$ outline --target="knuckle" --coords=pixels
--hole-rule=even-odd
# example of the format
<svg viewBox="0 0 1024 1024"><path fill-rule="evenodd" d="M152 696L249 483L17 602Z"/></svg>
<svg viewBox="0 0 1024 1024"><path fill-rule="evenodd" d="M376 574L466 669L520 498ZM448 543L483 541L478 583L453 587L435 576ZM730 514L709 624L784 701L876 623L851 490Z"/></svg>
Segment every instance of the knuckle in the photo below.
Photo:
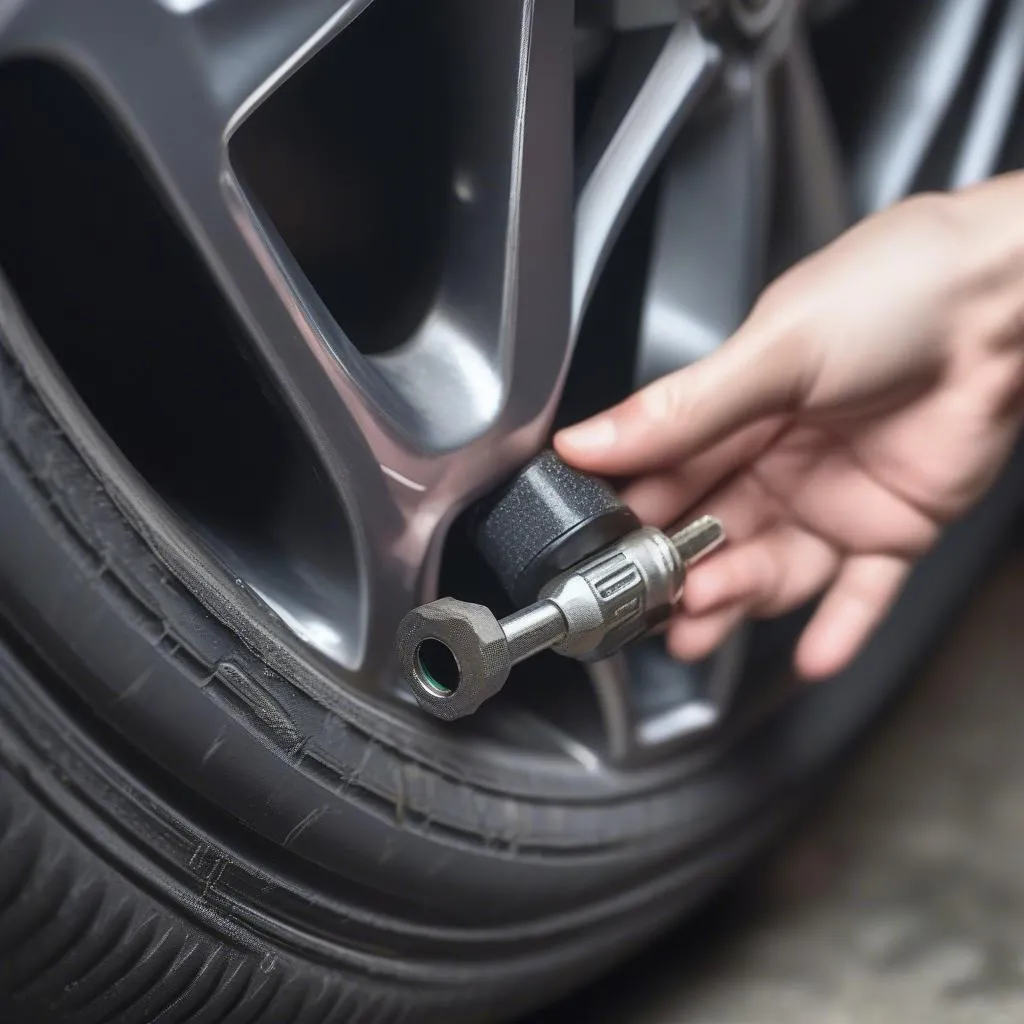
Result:
<svg viewBox="0 0 1024 1024"><path fill-rule="evenodd" d="M645 388L634 396L638 403L638 410L644 420L654 427L663 427L677 424L693 412L704 391L705 371L706 362L702 360L669 374Z"/></svg>
<svg viewBox="0 0 1024 1024"><path fill-rule="evenodd" d="M644 419L655 425L660 425L670 422L674 417L677 405L674 383L671 376L656 382L643 390L636 396L640 412Z"/></svg>

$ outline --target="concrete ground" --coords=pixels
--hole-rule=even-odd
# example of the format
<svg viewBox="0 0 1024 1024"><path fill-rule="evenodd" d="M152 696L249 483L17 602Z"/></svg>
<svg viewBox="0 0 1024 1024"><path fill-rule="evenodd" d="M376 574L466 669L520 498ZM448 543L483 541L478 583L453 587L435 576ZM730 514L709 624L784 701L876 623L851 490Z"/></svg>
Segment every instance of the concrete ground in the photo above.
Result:
<svg viewBox="0 0 1024 1024"><path fill-rule="evenodd" d="M1019 1024L1024 1020L1024 548L1003 561L919 679L879 725L825 803L773 859L701 919L543 1019L605 1024Z"/></svg>

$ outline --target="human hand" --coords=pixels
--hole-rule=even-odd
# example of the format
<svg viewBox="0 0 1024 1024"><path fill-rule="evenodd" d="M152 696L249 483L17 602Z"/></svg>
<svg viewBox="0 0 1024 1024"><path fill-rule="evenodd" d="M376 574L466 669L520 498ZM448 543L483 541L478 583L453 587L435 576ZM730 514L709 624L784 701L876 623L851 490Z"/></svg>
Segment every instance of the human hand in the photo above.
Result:
<svg viewBox="0 0 1024 1024"><path fill-rule="evenodd" d="M708 655L743 618L779 615L826 591L796 650L796 669L809 679L829 676L847 664L893 602L915 559L934 543L944 526L967 510L985 491L1008 456L1022 420L1018 391L1024 376L1024 178L1016 174L956 195L915 197L867 220L787 273L766 291L740 330L713 355L648 386L613 409L558 434L554 444L565 461L590 472L632 478L624 497L643 520L665 526L689 510L719 515L731 543L689 572L682 608L668 629L669 650L684 660Z"/></svg>

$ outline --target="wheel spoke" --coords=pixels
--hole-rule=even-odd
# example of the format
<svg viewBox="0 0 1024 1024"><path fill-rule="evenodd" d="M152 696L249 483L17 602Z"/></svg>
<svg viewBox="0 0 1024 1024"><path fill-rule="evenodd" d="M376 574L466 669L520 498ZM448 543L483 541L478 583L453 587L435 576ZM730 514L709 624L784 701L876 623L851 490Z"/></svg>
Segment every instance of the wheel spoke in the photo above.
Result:
<svg viewBox="0 0 1024 1024"><path fill-rule="evenodd" d="M462 506L533 451L547 429L568 353L572 187L572 0L534 4L532 0L444 0L443 18L464 88L453 116L454 195L440 296L402 350L378 357L360 353L313 288L285 240L234 175L228 155L231 131L256 98L369 5L363 0L283 4L260 0L142 0L83 5L74 0L27 0L0 29L0 56L52 59L75 70L111 110L240 320L307 436L350 516L361 583L361 640L345 648L366 679L387 678L397 620L409 606L434 594L444 531ZM307 636L328 627L266 595L282 616Z"/></svg>
<svg viewBox="0 0 1024 1024"><path fill-rule="evenodd" d="M639 386L711 352L740 323L755 295L763 274L772 179L771 156L772 148L768 69L763 65L737 61L729 65L720 89L680 135L668 159L660 196L652 261L641 326L635 381Z"/></svg>
<svg viewBox="0 0 1024 1024"><path fill-rule="evenodd" d="M659 759L689 743L720 723L734 694L742 672L747 644L747 630L743 628L732 635L712 658L701 664L681 665L672 659L657 639L634 646L627 654L620 654L586 667L597 697L605 730L607 757L619 766L636 765L654 759Z"/></svg>
<svg viewBox="0 0 1024 1024"><path fill-rule="evenodd" d="M373 0L297 0L284 4L274 0L156 0L183 21L181 28L191 35L196 63L203 70L221 110L231 121L239 118L339 30L352 21Z"/></svg>
<svg viewBox="0 0 1024 1024"><path fill-rule="evenodd" d="M194 72L196 61L205 69L195 41L197 20L238 8L234 3L175 0L103 4L102 15L90 4L88 10L73 0L35 0L24 5L0 37L0 54L42 54L71 65L111 108L158 181L190 239L269 360L289 396L312 390L305 401L330 423L317 423L318 434L342 438L345 446L353 442L353 416L342 412L336 391L347 383L339 369L330 365L317 325L298 315L296 298L282 274L269 266L268 247L227 164L225 133L229 118L210 89L210 78ZM346 387L346 396L357 419L361 404L355 388ZM342 471L322 442L318 447L330 470ZM173 103L168 103L165 91L167 82L175 82ZM351 3L343 6L350 13L367 5ZM243 19L242 28L251 28L255 19ZM269 5L261 2L251 5L264 11Z"/></svg>
<svg viewBox="0 0 1024 1024"><path fill-rule="evenodd" d="M833 237L848 221L837 142L803 33L793 21L782 21L756 53L730 56L714 89L671 146L660 186L653 249L639 332L635 379L638 387L710 353L740 324L772 267L768 258L791 260ZM640 645L617 663L592 673L614 757L627 764L665 756L721 723L742 670L746 633L742 629L701 665L677 665L657 641Z"/></svg>
<svg viewBox="0 0 1024 1024"><path fill-rule="evenodd" d="M44 0L26 5L0 38L5 55L42 54L72 66L107 103L153 173L184 229L265 358L267 366L296 410L353 523L364 600L360 618L346 647L350 668L383 649L385 639L367 607L393 605L395 595L411 588L410 567L392 560L388 553L405 542L409 524L377 464L384 461L374 443L383 439L352 381L329 352L318 324L296 315L298 304L293 290L271 261L241 192L226 169L225 116L203 77L190 72L197 55L182 17L152 2L104 6L104 17L72 0ZM300 612L308 631L330 631L330 623L316 623ZM166 82L176 82L173 105L166 102ZM154 40L153 48L137 45L139 40Z"/></svg>
<svg viewBox="0 0 1024 1024"><path fill-rule="evenodd" d="M637 724L633 709L632 690L632 678L629 665L624 655L618 654L587 666L588 675L596 693L604 727L608 756L613 762L624 763L635 758L638 744Z"/></svg>
<svg viewBox="0 0 1024 1024"><path fill-rule="evenodd" d="M803 32L796 32L779 66L776 170L777 178L772 245L772 260L768 276L774 275L836 237L850 222L849 204L835 129Z"/></svg>
<svg viewBox="0 0 1024 1024"><path fill-rule="evenodd" d="M869 112L852 171L857 211L863 215L888 205L912 191L930 147L951 104L981 34L989 2L964 3L959 0L941 0L937 3L918 5L914 21L898 36L899 48L894 47L869 101Z"/></svg>
<svg viewBox="0 0 1024 1024"><path fill-rule="evenodd" d="M959 188L981 181L996 171L1000 155L1010 129L1020 96L1024 67L1024 0L1012 0L1003 14L989 60L971 112L966 134L961 144L951 176L950 187Z"/></svg>
<svg viewBox="0 0 1024 1024"><path fill-rule="evenodd" d="M672 29L629 106L607 141L601 137L605 125L599 122L594 129L599 138L585 140L582 151L600 155L584 162L593 164L577 199L574 249L572 314L575 334L597 279L622 225L680 126L703 94L719 64L720 52L702 36L692 19L684 18ZM626 52L624 62L642 61L642 54ZM628 50L640 49L639 45L628 43ZM623 81L615 81L613 87L621 90Z"/></svg>
<svg viewBox="0 0 1024 1024"><path fill-rule="evenodd" d="M71 0L34 0L24 5L6 34L32 46L88 65L88 70L103 77L126 97L134 93L149 94L167 89L167 82L175 82L173 104L163 95L162 112L167 120L187 119L192 112L184 108L195 89L205 92L203 119L194 126L201 132L211 119L219 119L222 133L341 29L353 21L373 0L295 0L284 5L275 0L107 0L84 7ZM146 95L151 103L161 98Z"/></svg>

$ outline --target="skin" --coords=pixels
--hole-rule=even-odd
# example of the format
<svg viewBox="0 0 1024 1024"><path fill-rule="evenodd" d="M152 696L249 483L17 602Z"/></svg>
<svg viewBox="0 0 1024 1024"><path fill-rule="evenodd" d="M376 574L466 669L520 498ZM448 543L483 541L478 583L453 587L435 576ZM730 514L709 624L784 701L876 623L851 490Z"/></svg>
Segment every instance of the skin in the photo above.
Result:
<svg viewBox="0 0 1024 1024"><path fill-rule="evenodd" d="M896 597L913 563L984 494L1008 457L1024 421L1024 174L1011 174L958 193L916 196L864 221L783 275L765 291L740 329L712 356L655 382L614 408L558 434L554 445L566 461L586 471L631 479L624 496L643 520L665 527L685 515L712 512L723 520L730 543L691 570L682 603L666 635L670 651L682 660L704 657L745 617L773 617L824 594L796 649L796 669L810 680L830 676L850 662Z"/></svg>

